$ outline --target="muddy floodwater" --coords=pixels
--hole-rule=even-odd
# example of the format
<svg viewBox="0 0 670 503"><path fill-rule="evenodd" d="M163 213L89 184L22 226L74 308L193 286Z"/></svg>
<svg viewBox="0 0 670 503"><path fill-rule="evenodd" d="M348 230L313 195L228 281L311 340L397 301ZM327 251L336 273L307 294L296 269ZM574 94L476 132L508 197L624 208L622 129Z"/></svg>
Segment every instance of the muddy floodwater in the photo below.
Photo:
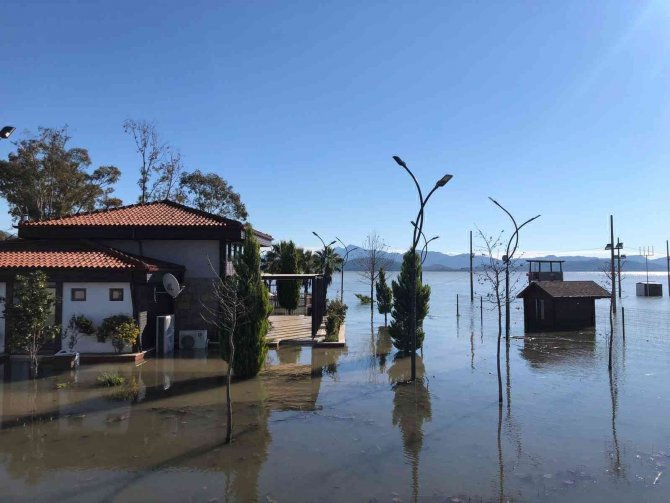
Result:
<svg viewBox="0 0 670 503"><path fill-rule="evenodd" d="M359 305L353 294L366 290L355 273L345 274L345 302L349 304L346 349L286 348L270 352L267 367L257 378L234 384L234 444L225 446L225 364L213 353L183 354L174 359L151 359L140 365L85 365L75 372L57 372L46 368L36 383L26 378L27 369L22 363L0 364L0 501L252 501L275 502L328 501L670 501L670 298L636 299L635 284L642 275L629 274L624 281L625 342L619 315L615 324L613 370L607 373L608 301L598 301L598 329L594 332L524 336L522 304L513 305L512 337L508 352L503 343L503 408L497 401L495 316L486 303L482 325L479 300L470 304L468 276L462 273L426 273L424 279L432 286L431 313L425 323L426 342L418 368L424 379L412 385L395 384L409 378L409 359L398 358L387 336L378 330L384 318L377 314L371 330L369 307ZM124 385L106 389L95 382L102 371L115 372L126 378ZM598 274L573 273L567 279L598 279ZM461 303L456 317L456 293Z"/></svg>

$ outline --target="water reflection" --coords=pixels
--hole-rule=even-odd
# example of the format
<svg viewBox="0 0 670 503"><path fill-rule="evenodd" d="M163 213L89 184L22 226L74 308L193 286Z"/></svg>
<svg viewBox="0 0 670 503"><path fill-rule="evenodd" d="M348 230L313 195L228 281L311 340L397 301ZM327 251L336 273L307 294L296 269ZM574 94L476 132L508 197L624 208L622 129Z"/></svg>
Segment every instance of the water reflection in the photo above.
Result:
<svg viewBox="0 0 670 503"><path fill-rule="evenodd" d="M531 364L532 368L564 367L568 368L575 367L592 366L594 362L596 345L596 335L594 331L579 332L541 333L523 337L523 347L521 351L522 357Z"/></svg>
<svg viewBox="0 0 670 503"><path fill-rule="evenodd" d="M269 418L274 411L313 411L319 408L317 402L323 377L336 378L338 361L347 351L343 348L311 349L311 363L299 364L301 351L287 351L285 356L274 354L271 359L281 363L268 366L257 378L233 383L232 391L234 418L234 443L225 446L225 364L218 357L193 359L151 359L143 365L104 365L85 367L73 372L55 372L52 377L25 381L21 364L2 364L4 380L0 384L0 457L6 474L31 486L44 482L46 474L56 471L76 478L81 471L117 470L120 476L76 486L78 498L115 499L138 498L156 474L173 467L199 472L212 470L223 473L218 490L223 492L210 495L228 501L259 501L258 478L267 457L271 441ZM102 388L95 381L102 370L117 373L126 380L123 385L113 388ZM156 488L155 498L174 498L168 486ZM58 488L58 496L73 496L65 483Z"/></svg>
<svg viewBox="0 0 670 503"><path fill-rule="evenodd" d="M381 373L385 373L387 360L393 348L392 340L387 327L380 327L378 333L376 342L375 355L378 361L379 371Z"/></svg>
<svg viewBox="0 0 670 503"><path fill-rule="evenodd" d="M405 457L411 466L412 474L412 501L418 501L419 491L419 457L423 444L423 423L432 419L432 412L431 399L427 384L424 365L421 358L417 358L416 365L417 380L411 383L407 382L411 375L411 361L409 357L396 357L393 364L388 370L388 378L392 384L394 395L393 403L392 424L400 428Z"/></svg>

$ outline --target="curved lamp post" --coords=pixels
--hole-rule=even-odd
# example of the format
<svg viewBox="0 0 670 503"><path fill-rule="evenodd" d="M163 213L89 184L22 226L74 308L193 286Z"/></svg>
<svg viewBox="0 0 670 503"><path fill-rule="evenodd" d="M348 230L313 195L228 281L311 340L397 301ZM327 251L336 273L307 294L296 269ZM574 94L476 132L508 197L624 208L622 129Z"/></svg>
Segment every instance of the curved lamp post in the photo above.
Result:
<svg viewBox="0 0 670 503"><path fill-rule="evenodd" d="M355 246L349 249L340 238L336 236L336 240L344 247L345 252L341 269L341 282L340 297L340 301L343 302L344 272L344 268L348 260L349 253L358 249L359 248Z"/></svg>
<svg viewBox="0 0 670 503"><path fill-rule="evenodd" d="M416 359L417 337L416 302L416 289L417 285L416 268L416 249L422 232L424 220L424 210L427 203L434 192L439 188L443 187L450 181L453 176L449 174L446 174L436 182L434 186L425 198L424 197L420 186L415 176L402 159L398 156L393 156L394 161L408 173L414 182L419 198L420 205L418 213L413 225L414 229L411 250L411 267L410 271L412 280L411 285L410 320L410 334L412 341L411 364L411 380L416 381Z"/></svg>
<svg viewBox="0 0 670 503"><path fill-rule="evenodd" d="M514 218L509 211L493 198L489 197L490 200L507 214L511 220L515 228L514 232L509 239L506 249L506 253L503 257L503 261L505 265L505 337L507 342L509 342L510 332L510 311L509 288L509 267L518 246L518 241L519 231L526 225L541 216L539 214L531 218L524 222L519 226Z"/></svg>

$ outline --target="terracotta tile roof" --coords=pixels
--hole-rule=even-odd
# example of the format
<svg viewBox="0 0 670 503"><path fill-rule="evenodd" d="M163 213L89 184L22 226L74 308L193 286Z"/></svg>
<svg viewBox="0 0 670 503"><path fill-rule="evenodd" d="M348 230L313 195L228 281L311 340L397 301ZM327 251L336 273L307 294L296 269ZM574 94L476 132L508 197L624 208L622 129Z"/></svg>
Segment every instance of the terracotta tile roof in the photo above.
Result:
<svg viewBox="0 0 670 503"><path fill-rule="evenodd" d="M20 227L51 226L70 226L97 227L101 226L178 227L240 227L242 223L166 200L143 204L136 204L113 209L83 213L57 218L24 222L19 224Z"/></svg>
<svg viewBox="0 0 670 503"><path fill-rule="evenodd" d="M516 297L521 298L529 291L533 288L540 288L549 295L554 298L590 298L597 299L610 297L610 293L599 285L593 281L534 281L521 292Z"/></svg>
<svg viewBox="0 0 670 503"><path fill-rule="evenodd" d="M5 241L0 247L0 269L135 269L149 271L156 271L160 269L183 269L183 266L145 257L136 256L110 248L86 242L66 242L19 240Z"/></svg>

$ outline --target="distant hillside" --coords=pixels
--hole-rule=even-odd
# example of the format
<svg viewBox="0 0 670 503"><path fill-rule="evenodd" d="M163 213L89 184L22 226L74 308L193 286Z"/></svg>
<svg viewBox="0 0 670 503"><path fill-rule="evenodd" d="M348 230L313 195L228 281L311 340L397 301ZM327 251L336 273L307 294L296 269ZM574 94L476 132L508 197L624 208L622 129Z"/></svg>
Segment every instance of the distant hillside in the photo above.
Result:
<svg viewBox="0 0 670 503"><path fill-rule="evenodd" d="M450 255L439 252L431 251L427 255L423 270L430 271L464 271L469 269L469 254ZM542 257L532 257L549 260L564 260L564 271L573 272L582 272L599 271L609 268L611 260L603 258L580 256L560 256L550 255ZM627 259L622 261L622 267L623 271L638 272L645 271L645 257L628 255ZM349 253L349 261L344 269L353 271L361 270L361 259L365 252L359 249ZM666 257L662 257L649 261L649 271L667 271ZM399 270L403 255L399 253L388 253L393 265L388 270L395 271ZM487 258L479 255L474 257L473 262L475 269L481 268L486 262ZM343 254L344 248L336 248L336 253ZM524 257L519 260L523 263L528 257Z"/></svg>

